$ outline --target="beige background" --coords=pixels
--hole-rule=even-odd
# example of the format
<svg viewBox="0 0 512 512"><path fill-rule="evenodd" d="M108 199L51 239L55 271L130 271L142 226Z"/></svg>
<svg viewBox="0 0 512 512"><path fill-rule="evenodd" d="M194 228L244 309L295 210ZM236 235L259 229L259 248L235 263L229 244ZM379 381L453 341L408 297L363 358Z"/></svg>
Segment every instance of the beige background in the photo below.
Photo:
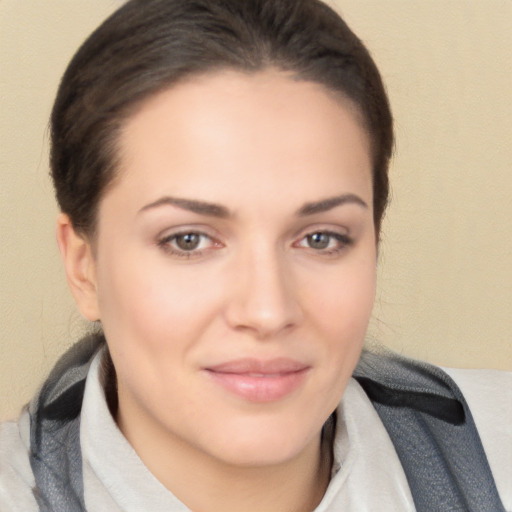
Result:
<svg viewBox="0 0 512 512"><path fill-rule="evenodd" d="M391 173L393 186L392 203L384 226L377 305L369 336L401 352L447 366L512 368L512 171L511 129L512 119L512 0L339 0L335 2L348 22L370 48L386 80L396 120L397 150ZM47 120L60 75L77 46L96 25L121 2L116 0L0 0L0 246L0 417L12 416L27 401L59 354L80 335L84 326L68 294L54 239L55 206L47 166Z"/></svg>

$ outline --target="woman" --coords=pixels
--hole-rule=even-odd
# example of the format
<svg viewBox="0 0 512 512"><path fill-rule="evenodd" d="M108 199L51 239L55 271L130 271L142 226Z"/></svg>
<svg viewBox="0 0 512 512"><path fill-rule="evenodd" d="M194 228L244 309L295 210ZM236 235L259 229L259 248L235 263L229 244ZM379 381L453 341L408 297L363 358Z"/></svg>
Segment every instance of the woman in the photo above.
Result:
<svg viewBox="0 0 512 512"><path fill-rule="evenodd" d="M442 370L381 354L361 353L374 298L377 244L388 192L387 171L393 141L391 113L378 71L363 45L333 11L315 0L129 1L87 40L66 70L52 113L52 173L60 209L57 234L69 284L82 315L100 323L104 334L87 338L65 355L18 423L3 428L1 502L8 510L295 510L505 510L507 469L489 464L466 400L451 379ZM492 434L510 443L499 429Z"/></svg>

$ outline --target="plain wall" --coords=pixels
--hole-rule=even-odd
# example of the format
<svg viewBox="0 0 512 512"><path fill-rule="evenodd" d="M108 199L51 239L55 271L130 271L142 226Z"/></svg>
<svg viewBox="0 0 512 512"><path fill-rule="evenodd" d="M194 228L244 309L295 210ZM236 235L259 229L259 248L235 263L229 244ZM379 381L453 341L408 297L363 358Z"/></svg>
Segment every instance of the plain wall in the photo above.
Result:
<svg viewBox="0 0 512 512"><path fill-rule="evenodd" d="M396 122L397 148L391 171L392 201L383 227L376 308L368 336L402 353L446 366L512 368L512 199L512 157L511 144L512 104L512 1L506 0L341 0L334 2L356 33L365 41L377 61L387 85ZM60 76L74 51L90 31L122 2L118 0L0 0L0 334L0 418L11 416L28 400L58 356L81 334L86 326L75 309L66 285L55 242L54 228L57 211L47 165L48 117Z"/></svg>

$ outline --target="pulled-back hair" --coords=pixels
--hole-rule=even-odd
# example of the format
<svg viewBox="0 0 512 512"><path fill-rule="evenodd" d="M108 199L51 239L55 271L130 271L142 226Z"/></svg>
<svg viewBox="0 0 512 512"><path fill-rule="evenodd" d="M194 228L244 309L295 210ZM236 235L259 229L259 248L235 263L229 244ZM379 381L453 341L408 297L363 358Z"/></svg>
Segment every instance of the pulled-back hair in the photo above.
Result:
<svg viewBox="0 0 512 512"><path fill-rule="evenodd" d="M369 136L372 148L374 221L378 233L388 197L388 167L393 145L392 118L386 94L377 68L365 47L344 22L330 7L318 0L131 0L112 15L88 38L75 55L63 76L51 116L51 170L59 206L67 214L78 232L89 235L94 233L99 202L107 187L114 181L118 168L118 139L123 123L145 99L189 77L223 69L229 69L252 73L272 67L292 73L296 78L319 83L349 99L357 107Z"/></svg>

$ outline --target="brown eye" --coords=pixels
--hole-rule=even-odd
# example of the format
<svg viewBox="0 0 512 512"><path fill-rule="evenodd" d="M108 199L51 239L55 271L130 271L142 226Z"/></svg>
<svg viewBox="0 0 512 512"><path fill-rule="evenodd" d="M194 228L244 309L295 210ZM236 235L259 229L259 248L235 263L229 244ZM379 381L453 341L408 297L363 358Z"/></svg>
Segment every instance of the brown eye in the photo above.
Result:
<svg viewBox="0 0 512 512"><path fill-rule="evenodd" d="M178 248L184 251L191 251L196 249L199 247L201 240L201 235L196 233L188 233L175 236L175 243Z"/></svg>
<svg viewBox="0 0 512 512"><path fill-rule="evenodd" d="M328 248L331 242L332 235L325 233L317 232L319 233L314 233L306 237L308 246L313 249L322 250Z"/></svg>

